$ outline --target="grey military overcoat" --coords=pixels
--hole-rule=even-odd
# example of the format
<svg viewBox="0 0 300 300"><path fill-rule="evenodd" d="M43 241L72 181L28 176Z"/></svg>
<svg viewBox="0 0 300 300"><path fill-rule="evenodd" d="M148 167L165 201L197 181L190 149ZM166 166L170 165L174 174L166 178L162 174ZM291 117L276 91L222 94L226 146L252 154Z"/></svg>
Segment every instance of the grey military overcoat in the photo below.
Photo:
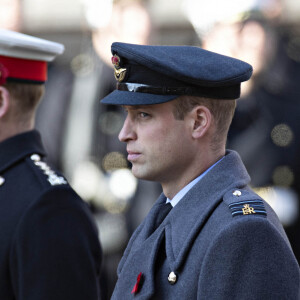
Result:
<svg viewBox="0 0 300 300"><path fill-rule="evenodd" d="M295 300L299 299L299 266L294 256L289 242L277 217L271 208L247 186L250 179L238 154L233 151L227 151L225 158L210 171L206 175L202 180L193 187L171 211L160 225L153 233L149 232L158 210L165 202L165 196L161 195L145 219L133 234L118 268L118 280L113 294L112 299L245 299L284 299Z"/></svg>

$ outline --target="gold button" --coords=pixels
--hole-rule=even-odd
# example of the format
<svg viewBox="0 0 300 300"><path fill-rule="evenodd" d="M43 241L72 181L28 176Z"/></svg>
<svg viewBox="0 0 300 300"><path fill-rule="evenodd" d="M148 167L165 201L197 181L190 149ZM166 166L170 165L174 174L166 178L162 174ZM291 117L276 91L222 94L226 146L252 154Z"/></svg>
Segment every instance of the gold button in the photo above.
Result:
<svg viewBox="0 0 300 300"><path fill-rule="evenodd" d="M236 189L233 193L233 195L238 197L242 195L241 191L237 190Z"/></svg>
<svg viewBox="0 0 300 300"><path fill-rule="evenodd" d="M0 177L0 186L2 186L4 184L5 180L1 175Z"/></svg>
<svg viewBox="0 0 300 300"><path fill-rule="evenodd" d="M168 277L168 280L171 285L172 283L172 285L176 283L177 279L177 278L176 274L172 271L172 273L171 271Z"/></svg>
<svg viewBox="0 0 300 300"><path fill-rule="evenodd" d="M31 154L31 158L30 156L31 160L32 160L36 162L36 161L40 161L41 159L41 157L37 154L33 154L32 156Z"/></svg>

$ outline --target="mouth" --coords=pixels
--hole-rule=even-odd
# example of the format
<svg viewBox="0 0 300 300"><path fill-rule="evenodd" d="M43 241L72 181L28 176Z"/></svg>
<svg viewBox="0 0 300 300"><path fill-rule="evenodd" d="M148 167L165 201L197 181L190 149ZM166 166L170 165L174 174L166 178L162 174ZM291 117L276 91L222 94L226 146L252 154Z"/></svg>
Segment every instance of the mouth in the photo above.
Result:
<svg viewBox="0 0 300 300"><path fill-rule="evenodd" d="M128 156L127 157L128 161L133 162L137 160L141 155L141 153L133 151L126 151L128 152Z"/></svg>

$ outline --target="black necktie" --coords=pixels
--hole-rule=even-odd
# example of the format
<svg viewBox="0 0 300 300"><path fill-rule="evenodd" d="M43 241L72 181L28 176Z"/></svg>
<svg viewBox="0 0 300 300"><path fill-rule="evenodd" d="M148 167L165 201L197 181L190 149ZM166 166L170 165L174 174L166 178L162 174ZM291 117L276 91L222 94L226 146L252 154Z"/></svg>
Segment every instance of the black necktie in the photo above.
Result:
<svg viewBox="0 0 300 300"><path fill-rule="evenodd" d="M170 211L171 211L172 207L171 203L169 202L170 203L162 204L160 209L159 210L153 223L153 227L152 232L154 232L159 226L163 221Z"/></svg>

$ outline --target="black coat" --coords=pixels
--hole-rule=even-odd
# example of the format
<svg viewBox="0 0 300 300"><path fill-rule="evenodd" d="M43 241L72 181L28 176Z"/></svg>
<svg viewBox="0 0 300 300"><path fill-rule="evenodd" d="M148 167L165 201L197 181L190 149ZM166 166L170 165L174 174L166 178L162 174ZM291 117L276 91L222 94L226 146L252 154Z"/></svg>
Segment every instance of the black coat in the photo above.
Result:
<svg viewBox="0 0 300 300"><path fill-rule="evenodd" d="M8 300L14 299L38 300L99 299L99 282L98 278L101 260L101 250L99 242L97 229L88 207L72 189L63 177L58 175L45 164L42 159L44 152L39 133L35 131L31 131L10 138L0 143L0 299Z"/></svg>

